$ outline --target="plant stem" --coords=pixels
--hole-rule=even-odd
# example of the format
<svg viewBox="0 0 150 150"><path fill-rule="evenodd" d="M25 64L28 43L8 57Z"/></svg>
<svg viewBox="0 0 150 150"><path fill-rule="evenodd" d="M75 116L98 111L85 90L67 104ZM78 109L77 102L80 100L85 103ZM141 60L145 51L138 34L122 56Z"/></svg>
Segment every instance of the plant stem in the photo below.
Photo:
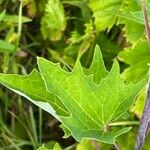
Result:
<svg viewBox="0 0 150 150"><path fill-rule="evenodd" d="M42 143L42 117L43 119L42 114L42 110L43 109L39 108L39 145L43 144Z"/></svg>
<svg viewBox="0 0 150 150"><path fill-rule="evenodd" d="M22 29L22 12L23 4L23 0L20 0L19 12L18 23L18 27L17 40L15 46L15 50L14 51L16 52L18 48L20 40Z"/></svg>
<svg viewBox="0 0 150 150"><path fill-rule="evenodd" d="M17 37L14 48L14 52L9 61L9 65L12 65L14 60L14 55L15 57L16 53L18 50L20 40L22 29L22 14L23 4L23 0L20 0L19 10L18 19L18 26Z"/></svg>
<svg viewBox="0 0 150 150"><path fill-rule="evenodd" d="M117 149L115 150L120 150L120 148L116 142L114 145L114 147Z"/></svg>
<svg viewBox="0 0 150 150"><path fill-rule="evenodd" d="M65 150L71 150L71 149L76 147L76 144L74 144L64 149Z"/></svg>
<svg viewBox="0 0 150 150"><path fill-rule="evenodd" d="M38 139L36 127L36 124L33 112L33 108L31 107L29 107L29 113L31 124L33 135L36 145L37 147L38 143Z"/></svg>
<svg viewBox="0 0 150 150"><path fill-rule="evenodd" d="M141 123L138 121L124 121L122 122L118 122L110 123L109 126L123 126L130 125L128 126L133 125L139 125Z"/></svg>
<svg viewBox="0 0 150 150"><path fill-rule="evenodd" d="M150 114L150 83L149 85L147 95L146 101L143 114L142 117L141 122L138 133L137 138L136 144L135 146L135 150L141 150L147 134L147 129L149 124Z"/></svg>
<svg viewBox="0 0 150 150"><path fill-rule="evenodd" d="M120 149L119 145L115 142L113 145L116 150L120 150ZM108 132L108 125L106 128L106 132Z"/></svg>
<svg viewBox="0 0 150 150"><path fill-rule="evenodd" d="M148 86L147 96L145 104L144 109L142 116L142 117L139 129L137 137L137 140L135 146L135 150L141 150L145 141L145 139L147 135L149 130L148 127L149 129L150 113L150 83ZM142 7L144 19L145 26L147 38L149 46L150 48L150 29L149 25L147 12L145 0L142 0Z"/></svg>
<svg viewBox="0 0 150 150"><path fill-rule="evenodd" d="M150 46L150 28L148 20L148 16L147 11L145 0L142 0L142 7L144 19L145 26L147 38L149 46Z"/></svg>
<svg viewBox="0 0 150 150"><path fill-rule="evenodd" d="M92 140L92 143L94 147L94 150L100 150L100 147L96 140Z"/></svg>

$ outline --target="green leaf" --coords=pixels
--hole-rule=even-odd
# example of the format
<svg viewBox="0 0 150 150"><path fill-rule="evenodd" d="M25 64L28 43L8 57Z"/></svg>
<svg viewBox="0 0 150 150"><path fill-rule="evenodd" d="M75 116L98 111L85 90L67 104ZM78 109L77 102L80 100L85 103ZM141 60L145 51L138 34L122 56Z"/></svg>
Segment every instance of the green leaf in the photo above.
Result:
<svg viewBox="0 0 150 150"><path fill-rule="evenodd" d="M115 35L112 35L111 39L109 36L103 33L102 33L97 37L97 41L96 41L97 43L97 45L98 43L101 48L101 52L102 50L103 58L106 65L107 63L107 67L110 71L110 69L112 65L113 59L116 58L117 54L118 56L119 51L123 50L122 49L119 44L115 41L114 42L114 37L112 37ZM115 34L119 31L116 32L117 31L115 31L116 33ZM118 29L114 29L116 30Z"/></svg>
<svg viewBox="0 0 150 150"><path fill-rule="evenodd" d="M95 150L94 145L92 142L93 141L87 140L83 140L82 142L77 145L76 150ZM98 144L98 143L97 142L97 144Z"/></svg>
<svg viewBox="0 0 150 150"><path fill-rule="evenodd" d="M71 73L63 70L61 68L58 64L54 64L42 58L38 58L38 64L42 78L43 78L46 85L46 89L60 98L62 102L68 110L70 114L67 116L61 116L62 123L70 130L72 136L78 141L82 141L83 138L95 139L106 143L113 144L118 136L130 130L130 128L125 128L114 130L107 131L109 124L119 119L132 105L136 96L143 86L144 82L143 81L139 83L135 84L130 83L126 87L123 82L120 78L118 62L115 59L113 66L111 70L105 78L105 73L102 79L101 77L101 82L98 84L93 83L93 76L94 72L91 71L90 75L86 76L81 65L78 59L74 69ZM101 59L99 70L104 70L103 66L103 62ZM99 53L96 51L96 56ZM100 57L95 57L96 60ZM95 68L91 70L95 71Z"/></svg>
<svg viewBox="0 0 150 150"><path fill-rule="evenodd" d="M141 80L142 79L146 77L149 69L150 57L150 49L148 43L146 39L140 39L139 41L135 43L132 47L130 47L119 53L119 59L130 66L123 72L122 76L125 80L129 82L130 81L136 82Z"/></svg>
<svg viewBox="0 0 150 150"><path fill-rule="evenodd" d="M5 9L2 13L1 11L0 18L0 23L2 21L5 15L6 11Z"/></svg>
<svg viewBox="0 0 150 150"><path fill-rule="evenodd" d="M101 54L99 46L97 45L95 49L95 53L94 54L92 63L89 69L84 68L84 72L87 76L92 75L93 75L93 82L97 84L101 82L102 78L105 78L108 74L108 72L105 68L105 66L102 58L102 54Z"/></svg>
<svg viewBox="0 0 150 150"><path fill-rule="evenodd" d="M62 150L58 143L56 143L52 149L50 147L50 149L45 147L44 143L40 148L36 149L38 150Z"/></svg>
<svg viewBox="0 0 150 150"><path fill-rule="evenodd" d="M64 4L67 4L75 6L80 8L82 13L82 15L85 21L88 22L91 16L91 11L89 7L87 5L87 1L75 0L70 0L72 1L68 0L63 1Z"/></svg>
<svg viewBox="0 0 150 150"><path fill-rule="evenodd" d="M57 97L50 93L46 91L44 83L39 73L35 70L33 70L30 74L26 76L11 74L0 74L0 83L7 87L13 91L26 98L39 107L51 114L56 118L60 121L60 117L57 115L62 115L64 116L68 114L67 110L66 109L62 103Z"/></svg>
<svg viewBox="0 0 150 150"><path fill-rule="evenodd" d="M63 129L64 133L65 133L63 137L66 138L70 137L71 135L71 133L69 129L63 124L62 124L59 126Z"/></svg>
<svg viewBox="0 0 150 150"><path fill-rule="evenodd" d="M125 32L125 37L126 37L128 42L133 43L140 39L143 35L144 33L144 25L139 24L129 20L127 20L124 22L125 26L124 30Z"/></svg>
<svg viewBox="0 0 150 150"><path fill-rule="evenodd" d="M93 13L95 20L95 22L97 30L104 30L108 28L108 29L112 28L112 27L117 21L117 15L115 15L119 13L119 9L121 8L122 0L109 0L105 1L101 0L89 0L89 6L92 10L94 14Z"/></svg>
<svg viewBox="0 0 150 150"><path fill-rule="evenodd" d="M133 43L142 37L144 32L144 23L143 14L141 9L141 5L136 1L124 0L126 1L120 0L109 0L105 1L101 0L90 0L89 3L89 7L92 9L94 18L95 18L96 29L99 31L101 31L107 29L109 30L110 29L116 24L122 24L126 27L124 27L125 35L126 36L128 41L132 43Z"/></svg>
<svg viewBox="0 0 150 150"><path fill-rule="evenodd" d="M58 143L56 143L53 149L54 150L62 150Z"/></svg>
<svg viewBox="0 0 150 150"><path fill-rule="evenodd" d="M53 41L56 41L61 39L63 31L65 30L66 26L66 20L64 12L64 10L63 6L59 0L48 0L47 5L46 3L45 13L41 21L41 31L44 38L45 39L49 39Z"/></svg>
<svg viewBox="0 0 150 150"><path fill-rule="evenodd" d="M3 21L7 23L8 24L17 24L18 22L18 16L16 15L11 15L5 14L4 19L3 17ZM27 23L33 21L31 19L24 16L22 16L22 23Z"/></svg>
<svg viewBox="0 0 150 150"><path fill-rule="evenodd" d="M62 69L58 64L54 64L42 58L38 58L38 64L41 74L40 74L35 70L30 74L26 76L14 75L0 74L0 82L5 86L17 93L25 97L38 106L43 109L47 111L63 123L63 127L68 136L71 132L71 134L76 140L81 141L85 138L93 139L107 143L113 144L118 136L125 133L131 129L130 127L114 130L109 128L109 124L117 120L122 117L125 113L132 105L136 96L144 84L144 81L136 84L131 83L125 87L123 82L120 78L118 62L115 60L112 68L110 72L106 71L99 48L97 46L94 55L93 61L89 69L83 69L78 59L73 71L69 72Z"/></svg>
<svg viewBox="0 0 150 150"><path fill-rule="evenodd" d="M14 51L15 46L8 42L3 40L0 40L0 52L7 53L13 53Z"/></svg>
<svg viewBox="0 0 150 150"><path fill-rule="evenodd" d="M122 8L122 10L119 15L119 19L118 23L120 24L124 24L125 25L124 29L125 33L125 36L130 43L133 43L140 39L143 35L144 31L144 22L143 13L141 9L141 5L137 2L139 1L133 1L127 0L127 1L123 3Z"/></svg>
<svg viewBox="0 0 150 150"><path fill-rule="evenodd" d="M147 92L147 88L145 88L147 87L143 88L137 98L136 102L134 106L131 110L131 112L133 112L140 120L142 118L142 114L143 112L146 99Z"/></svg>

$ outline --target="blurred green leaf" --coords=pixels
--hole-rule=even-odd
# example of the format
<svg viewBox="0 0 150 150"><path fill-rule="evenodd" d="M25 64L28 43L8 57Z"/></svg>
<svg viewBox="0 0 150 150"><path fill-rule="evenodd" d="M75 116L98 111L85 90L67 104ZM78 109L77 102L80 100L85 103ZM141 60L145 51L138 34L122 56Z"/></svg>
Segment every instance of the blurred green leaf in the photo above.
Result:
<svg viewBox="0 0 150 150"><path fill-rule="evenodd" d="M82 142L77 145L76 150L95 150L94 143L93 141L93 144L91 140L83 140ZM97 142L97 144L98 144L98 143Z"/></svg>
<svg viewBox="0 0 150 150"><path fill-rule="evenodd" d="M120 10L122 4L122 0L105 0L107 1L99 0L89 0L89 7L92 9L94 18L95 18L96 29L100 31L104 30L108 28L108 29L112 28L112 27L117 21L117 14L119 14L119 10Z"/></svg>
<svg viewBox="0 0 150 150"><path fill-rule="evenodd" d="M3 21L7 23L8 24L17 24L18 22L18 16L16 15L11 15L5 14L4 19L3 17ZM32 20L24 16L22 16L22 23L27 23L32 21Z"/></svg>
<svg viewBox="0 0 150 150"><path fill-rule="evenodd" d="M133 43L140 39L143 36L144 32L144 22L143 13L141 8L141 4L136 1L132 1L128 0L127 2L124 2L120 13L119 16L118 24L119 22L119 24L123 24L125 25L124 29L125 33L125 36L130 43Z"/></svg>
<svg viewBox="0 0 150 150"><path fill-rule="evenodd" d="M12 44L6 41L2 40L0 40L0 52L3 53L11 53L15 52L14 49L15 51L15 46Z"/></svg>
<svg viewBox="0 0 150 150"><path fill-rule="evenodd" d="M5 9L0 15L0 23L2 21L5 15L6 11Z"/></svg>
<svg viewBox="0 0 150 150"><path fill-rule="evenodd" d="M87 4L87 1L82 0L84 1L79 0L75 0L67 1L69 0L64 0L63 3L66 4L72 5L80 8L82 12L82 15L85 21L85 22L89 22L89 21L91 18L91 11Z"/></svg>
<svg viewBox="0 0 150 150"><path fill-rule="evenodd" d="M66 18L64 13L64 9L62 3L58 0L48 0L47 4L46 5L44 16L42 17L41 24L41 31L44 38L44 39L48 39L54 41L60 40L62 36L62 34L66 27Z"/></svg>
<svg viewBox="0 0 150 150"><path fill-rule="evenodd" d="M149 71L150 55L150 49L148 43L146 39L140 39L140 40L136 42L133 46L130 47L125 49L119 53L119 59L125 63L129 65L129 67L125 69L126 70L122 73L122 77L128 82L132 81L135 82L139 81L144 78L147 77L148 69Z"/></svg>
<svg viewBox="0 0 150 150"><path fill-rule="evenodd" d="M133 112L140 120L142 118L142 114L143 112L144 106L146 99L147 92L146 88L147 87L143 88L137 98L136 102L134 106L131 110L131 112Z"/></svg>
<svg viewBox="0 0 150 150"><path fill-rule="evenodd" d="M56 143L53 148L46 148L44 144L39 148L36 150L62 150L58 143Z"/></svg>

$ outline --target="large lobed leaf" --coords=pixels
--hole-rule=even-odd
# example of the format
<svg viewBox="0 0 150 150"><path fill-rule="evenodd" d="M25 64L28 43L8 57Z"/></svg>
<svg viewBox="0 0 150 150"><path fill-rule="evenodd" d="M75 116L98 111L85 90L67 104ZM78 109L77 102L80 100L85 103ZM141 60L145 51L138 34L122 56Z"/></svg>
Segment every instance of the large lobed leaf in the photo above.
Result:
<svg viewBox="0 0 150 150"><path fill-rule="evenodd" d="M60 66L42 58L38 58L38 66L40 71L40 75L37 71L33 71L29 76L25 76L11 75L0 74L0 82L7 87L30 100L37 105L42 108L45 103L48 104L49 108L48 112L50 113L60 121L61 121L63 125L63 129L71 134L76 140L80 141L85 138L95 139L106 143L113 144L118 136L130 130L130 127L120 129L116 130L110 130L109 124L119 119L132 105L136 96L143 86L144 82L143 81L136 84L129 83L126 87L123 82L120 78L119 67L118 62L115 60L110 72L106 71L99 48L97 46L96 48L93 61L91 67L88 69L83 69L78 59L75 67L72 72L67 72L63 70Z"/></svg>
<svg viewBox="0 0 150 150"><path fill-rule="evenodd" d="M87 76L84 72L78 59L74 69L70 74L70 72L66 72L60 68L59 64L54 64L42 58L38 58L38 65L42 76L46 85L47 90L53 93L59 97L68 110L70 114L66 117L62 117L62 122L70 131L76 140L80 141L84 138L90 138L113 144L115 142L115 138L121 134L128 131L130 128L125 128L119 131L106 131L109 124L115 121L121 117L132 105L137 94L143 86L143 82L136 84L131 83L125 87L120 78L118 62L115 59L112 69L108 74L106 78L100 78L101 82L100 84L93 83L93 75ZM97 61L99 62L99 66L97 71L95 73L96 68L92 69L93 65L90 69L94 71L89 74L96 74L94 73L101 75L101 71L102 72L106 72L104 68L102 63L101 57L97 57ZM95 56L100 55L100 51L96 47ZM104 73L104 77L106 74Z"/></svg>

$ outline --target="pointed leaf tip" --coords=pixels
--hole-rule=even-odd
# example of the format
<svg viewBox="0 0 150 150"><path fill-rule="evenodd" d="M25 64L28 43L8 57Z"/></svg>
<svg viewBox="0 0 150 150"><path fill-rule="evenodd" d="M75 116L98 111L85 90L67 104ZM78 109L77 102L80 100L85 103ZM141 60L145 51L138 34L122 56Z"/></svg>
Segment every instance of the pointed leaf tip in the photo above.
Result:
<svg viewBox="0 0 150 150"><path fill-rule="evenodd" d="M100 45L96 45L94 51L94 55L93 60L95 57L99 57L100 60L100 57L103 62L102 58L102 55L101 50L99 46Z"/></svg>
<svg viewBox="0 0 150 150"><path fill-rule="evenodd" d="M85 74L83 72L83 70L79 57L76 61L75 65L72 71L72 73L76 73L74 72L79 73Z"/></svg>
<svg viewBox="0 0 150 150"><path fill-rule="evenodd" d="M110 72L113 72L114 71L118 73L119 75L120 73L120 67L118 62L115 58Z"/></svg>
<svg viewBox="0 0 150 150"><path fill-rule="evenodd" d="M93 82L97 84L99 84L101 82L102 78L104 78L108 75L108 71L106 70L102 55L100 48L98 45L96 45L94 51L94 53L91 65L90 66L88 69L84 69L85 74L89 76L89 75L93 75Z"/></svg>
<svg viewBox="0 0 150 150"><path fill-rule="evenodd" d="M100 51L100 48L98 44L96 44L95 49L95 50Z"/></svg>

